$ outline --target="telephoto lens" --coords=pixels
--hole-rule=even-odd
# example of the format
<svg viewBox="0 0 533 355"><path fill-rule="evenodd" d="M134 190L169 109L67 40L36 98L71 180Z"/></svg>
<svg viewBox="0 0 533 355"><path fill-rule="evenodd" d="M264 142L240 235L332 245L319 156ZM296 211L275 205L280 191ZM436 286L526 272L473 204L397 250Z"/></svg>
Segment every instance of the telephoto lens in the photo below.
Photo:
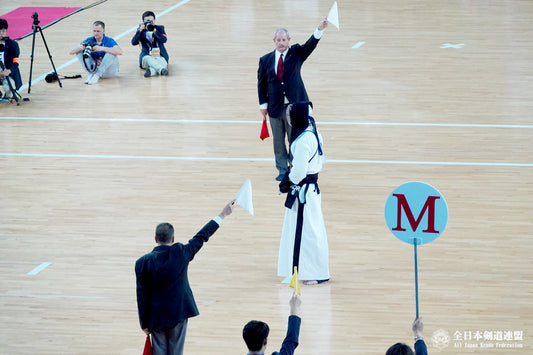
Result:
<svg viewBox="0 0 533 355"><path fill-rule="evenodd" d="M153 31L154 29L154 25L152 21L148 20L147 19L144 23L145 27L148 31Z"/></svg>
<svg viewBox="0 0 533 355"><path fill-rule="evenodd" d="M91 54L92 50L92 43L87 43L83 52L83 56L84 58L88 58Z"/></svg>

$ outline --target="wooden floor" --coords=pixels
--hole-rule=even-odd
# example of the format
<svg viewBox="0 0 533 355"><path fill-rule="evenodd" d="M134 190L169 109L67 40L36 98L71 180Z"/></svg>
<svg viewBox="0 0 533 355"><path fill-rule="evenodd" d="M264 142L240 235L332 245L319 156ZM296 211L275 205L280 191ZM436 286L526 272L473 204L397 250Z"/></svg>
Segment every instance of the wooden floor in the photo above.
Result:
<svg viewBox="0 0 533 355"><path fill-rule="evenodd" d="M141 354L144 339L136 314L134 260L152 249L155 224L166 221L174 224L178 241L185 242L229 201L248 177L252 180L255 216L237 208L191 264L189 277L201 315L190 320L185 348L187 354L246 354L240 331L249 319L262 319L271 325L268 352L278 350L285 332L290 290L276 275L277 255L284 213L283 196L278 196L271 137L262 142L256 88L257 58L273 49L272 30L283 25L291 31L292 43L303 43L330 9L332 1L300 0L158 1L155 7L144 1L111 0L77 13L43 31L60 76L83 73L68 51L91 33L91 23L98 18L123 49L119 76L88 87L82 79L62 81L63 87L42 80L52 68L41 39L37 37L31 91L21 90L30 101L19 105L0 104L0 337L1 354ZM383 215L386 198L398 186L409 181L423 181L439 189L448 202L448 227L436 241L419 248L420 313L424 319L426 341L431 354L531 354L533 350L533 122L533 3L529 1L380 1L339 1L340 32L331 25L302 70L307 90L315 106L315 116L325 141L326 163L320 180L330 251L331 282L323 285L302 287L302 326L297 354L382 354L396 341L412 344L411 323L415 315L413 249L390 234ZM138 48L129 43L143 11L153 9L169 35L170 76L145 79L138 67ZM20 40L22 81L28 83L32 39ZM1 2L0 14L21 6L44 6L41 1ZM51 0L45 6L87 6L93 1ZM446 331L450 342L440 350L431 340ZM34 276L27 274L44 262L52 263ZM478 339L475 335L492 336L494 340Z"/></svg>

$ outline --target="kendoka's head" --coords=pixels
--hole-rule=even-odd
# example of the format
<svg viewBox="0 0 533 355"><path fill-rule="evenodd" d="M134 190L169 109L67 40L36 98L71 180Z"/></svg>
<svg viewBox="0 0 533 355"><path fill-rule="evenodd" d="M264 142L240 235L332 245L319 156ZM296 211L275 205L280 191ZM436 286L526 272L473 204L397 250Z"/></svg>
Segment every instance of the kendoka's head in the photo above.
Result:
<svg viewBox="0 0 533 355"><path fill-rule="evenodd" d="M289 105L287 108L287 119L290 126L292 127L291 132L291 137L290 142L294 141L298 136L306 130L310 122L310 118L312 114L312 102L299 102Z"/></svg>

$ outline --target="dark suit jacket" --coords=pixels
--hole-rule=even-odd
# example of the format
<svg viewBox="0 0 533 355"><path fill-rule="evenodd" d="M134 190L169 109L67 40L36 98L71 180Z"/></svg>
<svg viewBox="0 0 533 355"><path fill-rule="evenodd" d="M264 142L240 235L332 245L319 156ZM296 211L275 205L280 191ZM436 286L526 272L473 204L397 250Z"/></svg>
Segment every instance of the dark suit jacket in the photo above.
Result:
<svg viewBox="0 0 533 355"><path fill-rule="evenodd" d="M297 44L290 46L283 65L283 77L280 81L275 72L275 51L262 56L259 61L258 75L258 95L260 104L268 103L268 113L270 117L280 117L284 109L284 95L290 102L309 101L301 75L301 68L303 63L313 51L316 47L319 41L312 35L304 45Z"/></svg>
<svg viewBox="0 0 533 355"><path fill-rule="evenodd" d="M292 315L289 316L287 333L282 345L280 352L273 352L272 355L293 355L294 351L298 345L298 341L301 322L301 318L297 316Z"/></svg>
<svg viewBox="0 0 533 355"><path fill-rule="evenodd" d="M150 49L157 47L160 49L160 54L169 64L169 56L164 45L167 41L167 36L163 26L159 25L154 25L156 30L153 36L153 42L150 42L146 36L146 31L141 31L143 32L137 30L131 41L132 45L136 45L141 44L141 52L139 58L139 65L141 66L143 57L150 54Z"/></svg>
<svg viewBox="0 0 533 355"><path fill-rule="evenodd" d="M14 80L15 84L15 89L18 90L22 86L22 82L20 73L19 68L19 63L18 63L20 52L19 47L17 42L11 39L6 39L4 46L4 58L5 68L11 70L10 77Z"/></svg>
<svg viewBox="0 0 533 355"><path fill-rule="evenodd" d="M135 266L137 289L137 300L140 323L142 329L169 328L174 326L181 321L199 314L188 280L187 273L189 263L211 235L215 233L219 226L215 221L211 220L186 244L176 243L171 246L161 245L154 248L152 252L145 255L138 259Z"/></svg>
<svg viewBox="0 0 533 355"><path fill-rule="evenodd" d="M415 349L415 355L427 355L427 349L426 345L424 341L420 339L421 340L416 341L414 345Z"/></svg>

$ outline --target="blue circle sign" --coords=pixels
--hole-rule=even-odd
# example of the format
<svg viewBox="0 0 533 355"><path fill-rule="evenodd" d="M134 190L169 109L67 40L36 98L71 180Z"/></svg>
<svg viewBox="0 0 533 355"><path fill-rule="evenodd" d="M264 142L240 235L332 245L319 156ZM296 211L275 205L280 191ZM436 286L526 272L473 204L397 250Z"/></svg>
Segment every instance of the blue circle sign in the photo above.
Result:
<svg viewBox="0 0 533 355"><path fill-rule="evenodd" d="M389 196L386 202L385 209L385 218L387 225L393 234L400 240L410 244L414 244L416 239L416 245L426 244L438 238L445 228L448 220L448 210L446 202L444 198L439 191L430 185L420 182L408 182L396 188Z"/></svg>

